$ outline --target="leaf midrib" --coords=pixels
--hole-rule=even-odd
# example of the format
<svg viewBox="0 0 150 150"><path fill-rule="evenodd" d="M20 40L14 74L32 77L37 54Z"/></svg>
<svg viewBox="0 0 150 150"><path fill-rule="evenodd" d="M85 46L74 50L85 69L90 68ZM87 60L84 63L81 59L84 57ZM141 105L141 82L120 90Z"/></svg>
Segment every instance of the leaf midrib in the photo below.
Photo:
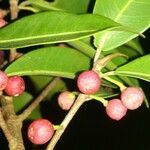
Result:
<svg viewBox="0 0 150 150"><path fill-rule="evenodd" d="M6 73L9 75L7 76L20 75L20 76L27 75L49 75L56 76L60 76L61 73L62 74L64 75L61 75L61 77L66 77L72 79L76 76L72 74L74 73L69 73L57 71L51 71L39 70L35 70L33 71L20 71L11 73ZM7 68L6 71L7 72Z"/></svg>
<svg viewBox="0 0 150 150"><path fill-rule="evenodd" d="M122 11L115 17L117 18L114 18L114 21L118 22L118 21L122 16L122 14L126 11L129 6L133 1L134 0L129 0L127 4L123 7ZM100 47L102 50L106 42L107 38L109 38L110 35L109 34L108 35L109 31L106 31L104 35L104 38L102 43L99 42L99 45L101 45Z"/></svg>
<svg viewBox="0 0 150 150"><path fill-rule="evenodd" d="M58 36L63 36L72 35L80 33L88 33L89 31L89 33L100 31L98 30L90 30L86 31L81 31L75 32L71 32L65 33L67 32L63 33L51 34L36 36L32 36L17 38L6 40L1 40L0 44L1 43L10 41L8 42L11 42L16 41L14 42L19 41L28 40L32 39L32 40L36 39L45 38L54 37L60 35Z"/></svg>
<svg viewBox="0 0 150 150"><path fill-rule="evenodd" d="M129 71L122 71L116 70L116 73L119 74L134 75L139 76L142 75L140 76L145 76L150 77L150 75L141 73L138 72L138 75L137 75L136 71L134 74L131 70L131 72Z"/></svg>
<svg viewBox="0 0 150 150"><path fill-rule="evenodd" d="M129 0L125 6L124 4L124 6L115 18L114 20L117 22L121 17L122 15L123 17L123 13L129 8L127 7L131 5L130 4L135 0Z"/></svg>

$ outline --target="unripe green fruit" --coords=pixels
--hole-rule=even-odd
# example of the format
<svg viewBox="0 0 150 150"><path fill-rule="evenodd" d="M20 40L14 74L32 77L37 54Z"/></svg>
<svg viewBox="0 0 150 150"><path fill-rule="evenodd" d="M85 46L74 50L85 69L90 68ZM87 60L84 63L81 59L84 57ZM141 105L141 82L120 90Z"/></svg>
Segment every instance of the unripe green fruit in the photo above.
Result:
<svg viewBox="0 0 150 150"><path fill-rule="evenodd" d="M101 84L101 80L99 76L95 71L89 70L90 71L85 71L80 74L79 75L77 81L77 85L80 91L85 94L92 94L96 93L99 89Z"/></svg>
<svg viewBox="0 0 150 150"><path fill-rule="evenodd" d="M106 107L106 112L109 117L114 120L118 120L117 121L121 119L126 115L127 109L122 103L121 100L117 99L113 99L109 101L108 102L108 103Z"/></svg>
<svg viewBox="0 0 150 150"><path fill-rule="evenodd" d="M35 144L44 144L49 141L52 137L54 133L54 129L52 123L49 121L45 119L40 119L33 121L28 128L28 137L31 142Z"/></svg>
<svg viewBox="0 0 150 150"><path fill-rule="evenodd" d="M124 106L131 110L133 110L139 108L142 104L144 100L144 94L142 90L140 88L136 87L130 87L126 88L122 93L121 96L121 100Z"/></svg>
<svg viewBox="0 0 150 150"><path fill-rule="evenodd" d="M64 110L69 110L73 104L75 99L75 95L72 93L68 91L65 91L61 93L60 94L58 98L58 103L60 107Z"/></svg>

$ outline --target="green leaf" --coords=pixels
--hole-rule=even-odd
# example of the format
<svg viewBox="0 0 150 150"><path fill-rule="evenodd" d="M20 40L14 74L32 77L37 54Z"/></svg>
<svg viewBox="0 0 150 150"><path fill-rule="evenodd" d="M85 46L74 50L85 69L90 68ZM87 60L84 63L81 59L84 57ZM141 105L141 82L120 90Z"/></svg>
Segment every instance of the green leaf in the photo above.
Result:
<svg viewBox="0 0 150 150"><path fill-rule="evenodd" d="M120 23L121 24L138 33L142 33L143 32L150 27L150 1L148 0L113 0L111 3L110 0L97 0L95 6L94 10L94 14L99 14L107 17L110 18L116 22ZM95 35L95 45L97 48L100 44L103 51L105 51L113 49L129 41L139 35L136 34L123 31L105 31Z"/></svg>
<svg viewBox="0 0 150 150"><path fill-rule="evenodd" d="M30 101L34 98L33 97L30 93L26 92L25 91L22 95L15 97L14 96L14 101L13 102L15 111L18 112L22 110L23 108L29 104L29 102L32 102Z"/></svg>
<svg viewBox="0 0 150 150"><path fill-rule="evenodd" d="M67 44L68 44L74 48L75 48L87 56L91 58L93 58L95 53L95 49L93 49L90 45L86 43L81 40L77 40L75 41L67 42Z"/></svg>
<svg viewBox="0 0 150 150"><path fill-rule="evenodd" d="M68 0L55 0L54 2L50 2L43 0L28 0L29 4L30 2L32 6L37 8L41 10L52 10L63 11L75 13L83 13L87 12L90 1L91 0L70 0L68 3ZM80 2L80 6L79 4Z"/></svg>
<svg viewBox="0 0 150 150"><path fill-rule="evenodd" d="M38 93L47 86L48 83L54 79L54 77L50 76L41 76L35 75L37 76L33 75L35 76L29 76L30 79L33 87L34 87L34 92L37 93ZM48 100L46 99L51 99L54 94L58 93L58 92L63 90L66 89L66 86L64 81L62 80L58 81L57 80L57 84L55 84L55 85L49 92L49 93L45 99Z"/></svg>
<svg viewBox="0 0 150 150"><path fill-rule="evenodd" d="M146 55L144 56L134 60L123 66L122 66L117 69L116 68L115 74L117 75L126 76L142 79L150 82L150 68L149 70L150 62L150 55Z"/></svg>
<svg viewBox="0 0 150 150"><path fill-rule="evenodd" d="M26 0L30 3L32 3L30 4L34 7L40 8L38 9L42 10L40 9L45 10L55 10L60 11L61 10L62 12L62 9L59 9L55 7L51 6L50 2L48 2L44 0Z"/></svg>
<svg viewBox="0 0 150 150"><path fill-rule="evenodd" d="M62 12L57 12L47 11L49 12L45 12L39 13L25 17L1 29L0 30L0 49L17 48L22 47L26 47L34 45L39 45L43 44L56 43L70 41L77 39L83 38L91 35L97 32L107 29L111 29L115 27L120 25L109 19L105 17L98 15L86 14L82 15L78 15Z"/></svg>
<svg viewBox="0 0 150 150"><path fill-rule="evenodd" d="M19 113L27 107L31 102L33 98L33 97L30 93L24 92L21 96L15 97L14 96L14 101L13 101L15 112ZM40 109L40 106L37 106L32 112L29 116L28 119L32 119L41 118L42 117Z"/></svg>
<svg viewBox="0 0 150 150"><path fill-rule="evenodd" d="M78 13L83 13L87 12L90 1L91 0L68 0L70 1L66 0L55 0L52 4L52 6L58 8L58 9L62 9L69 12Z"/></svg>
<svg viewBox="0 0 150 150"><path fill-rule="evenodd" d="M132 40L125 44L127 46L135 50L140 54L143 55L144 53L144 52L139 41L139 38L136 38Z"/></svg>
<svg viewBox="0 0 150 150"><path fill-rule="evenodd" d="M114 94L114 92L111 88L107 87L101 87L100 90L94 95L105 98L110 98L115 96L119 94L117 93Z"/></svg>
<svg viewBox="0 0 150 150"><path fill-rule="evenodd" d="M69 78L74 78L76 74L77 73L83 70L88 70L86 69L90 68L90 58L75 50L70 48L54 47L45 47L47 48L42 48L28 53L17 60L7 67L5 71L9 76L16 75L46 75L59 76Z"/></svg>

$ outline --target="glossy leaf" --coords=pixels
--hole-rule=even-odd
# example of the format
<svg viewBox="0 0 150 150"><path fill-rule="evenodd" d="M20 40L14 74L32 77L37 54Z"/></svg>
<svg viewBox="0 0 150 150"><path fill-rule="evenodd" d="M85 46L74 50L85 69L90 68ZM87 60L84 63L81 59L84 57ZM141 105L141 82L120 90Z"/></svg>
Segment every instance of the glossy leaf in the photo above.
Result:
<svg viewBox="0 0 150 150"><path fill-rule="evenodd" d="M36 7L41 10L51 10L64 11L76 13L83 13L87 12L88 6L89 6L90 0L70 0L68 3L68 0L55 0L54 2L50 2L43 0L28 0L29 4L30 2L32 6L35 7ZM80 2L80 6L79 4Z"/></svg>
<svg viewBox="0 0 150 150"><path fill-rule="evenodd" d="M139 58L134 60L135 61L132 61L125 65L120 67L117 70L116 68L115 74L119 75L132 77L142 79L150 82L150 68L149 70L150 62L150 55L146 55L144 56Z"/></svg>
<svg viewBox="0 0 150 150"><path fill-rule="evenodd" d="M13 48L26 47L34 45L37 45L46 44L64 42L82 38L89 36L95 33L106 29L110 29L120 25L109 19L105 17L98 15L87 14L81 15L77 15L63 12L59 12L47 11L49 12L45 12L39 13L25 17L1 29L0 30L0 48L3 49Z"/></svg>
<svg viewBox="0 0 150 150"><path fill-rule="evenodd" d="M68 44L74 48L75 48L87 56L91 58L93 58L95 54L95 49L88 44L81 40L74 40L76 41L67 42L67 44Z"/></svg>
<svg viewBox="0 0 150 150"><path fill-rule="evenodd" d="M76 74L77 73L83 70L90 68L90 59L81 53L75 50L70 48L52 47L48 47L46 48L42 48L28 53L17 60L7 67L5 71L6 71L9 76L16 75L46 75L59 76L69 78L74 78Z"/></svg>
<svg viewBox="0 0 150 150"><path fill-rule="evenodd" d="M70 1L66 0L56 0L51 4L54 8L55 7L59 9L62 9L69 12L78 13L85 13L87 11L89 3L90 3L90 0L68 0Z"/></svg>
<svg viewBox="0 0 150 150"><path fill-rule="evenodd" d="M94 14L99 14L107 17L129 28L138 33L138 32L141 33L143 32L150 27L150 1L148 0L113 0L111 3L110 0L97 0L95 6L94 10ZM104 31L106 32L99 33L95 35L95 44L97 48L99 44L100 45L101 45L103 51L105 51L113 49L121 45L138 36L137 34L127 32L123 31Z"/></svg>
<svg viewBox="0 0 150 150"><path fill-rule="evenodd" d="M34 7L36 7L40 9L41 10L53 10L62 11L62 9L57 9L59 8L53 7L50 3L50 2L43 0L26 0Z"/></svg>

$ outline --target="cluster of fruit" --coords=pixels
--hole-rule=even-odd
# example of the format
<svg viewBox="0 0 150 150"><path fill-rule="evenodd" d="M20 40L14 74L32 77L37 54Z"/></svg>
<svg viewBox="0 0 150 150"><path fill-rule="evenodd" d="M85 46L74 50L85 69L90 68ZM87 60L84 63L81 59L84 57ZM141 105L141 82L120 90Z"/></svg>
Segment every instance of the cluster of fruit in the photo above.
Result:
<svg viewBox="0 0 150 150"><path fill-rule="evenodd" d="M25 88L25 83L22 77L18 76L14 76L8 77L6 73L2 71L0 71L0 91L3 91L3 89L5 93L9 96L18 96L20 95L24 92Z"/></svg>
<svg viewBox="0 0 150 150"><path fill-rule="evenodd" d="M106 106L106 113L110 118L115 120L119 120L125 116L128 109L132 110L136 109L142 105L144 98L144 94L142 90L140 88L136 87L127 87L121 94L120 99L115 99L109 100ZM33 121L30 125L28 129L28 136L31 142L35 144L43 144L45 143L51 139L54 133L54 125L49 121L45 119L40 119ZM77 86L81 93L89 95L94 94L100 89L101 83L101 79L99 75L94 71L92 70L88 70L90 71L85 71L80 74L77 79ZM67 91L63 91L58 97L58 103L60 107L64 110L69 110L73 104L75 100L75 94L71 92Z"/></svg>
<svg viewBox="0 0 150 150"><path fill-rule="evenodd" d="M144 100L144 94L142 90L140 88L136 87L127 87L126 89L122 91L120 98L121 99L115 99L109 100L106 106L106 112L109 117L115 120L119 120L126 115L127 109L132 110L136 109L141 106ZM94 71L90 70L91 71L85 71L81 73L78 77L77 81L77 85L80 91L81 92L85 94L94 94L100 89L101 83L101 79L99 75ZM71 105L72 105L75 98L72 93L66 92L64 92L59 95L58 102L62 108L67 110L70 109Z"/></svg>

